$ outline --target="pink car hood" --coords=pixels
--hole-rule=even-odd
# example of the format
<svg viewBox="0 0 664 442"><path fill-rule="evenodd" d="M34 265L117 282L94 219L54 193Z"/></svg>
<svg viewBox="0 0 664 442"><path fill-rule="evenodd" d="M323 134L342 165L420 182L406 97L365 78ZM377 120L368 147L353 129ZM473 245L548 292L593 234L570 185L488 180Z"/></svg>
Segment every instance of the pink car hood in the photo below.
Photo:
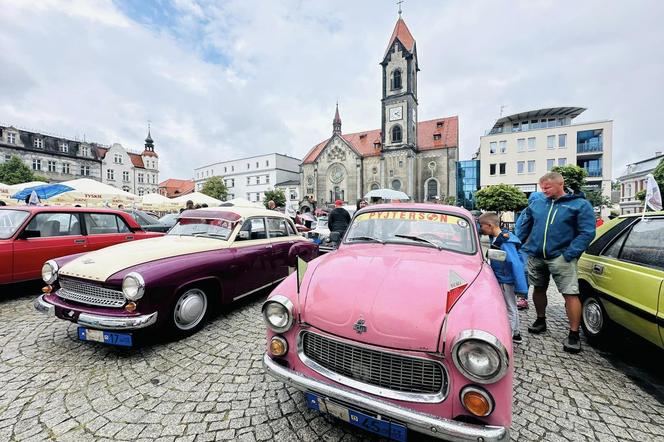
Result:
<svg viewBox="0 0 664 442"><path fill-rule="evenodd" d="M423 247L369 244L344 247L320 258L308 285L302 308L302 320L308 324L335 335L375 345L405 350L424 351L436 351L445 314L448 288L450 283L453 287L461 282L472 283L481 269L482 259L477 255L470 256ZM366 330L359 334L354 327L359 320L363 320Z"/></svg>

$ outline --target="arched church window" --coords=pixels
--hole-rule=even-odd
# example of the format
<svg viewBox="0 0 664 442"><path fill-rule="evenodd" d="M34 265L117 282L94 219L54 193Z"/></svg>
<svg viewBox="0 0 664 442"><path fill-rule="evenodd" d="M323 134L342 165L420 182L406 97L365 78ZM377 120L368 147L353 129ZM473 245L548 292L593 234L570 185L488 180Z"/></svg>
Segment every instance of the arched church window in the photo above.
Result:
<svg viewBox="0 0 664 442"><path fill-rule="evenodd" d="M400 126L396 125L392 127L391 132L392 143L398 143L402 142L402 130Z"/></svg>
<svg viewBox="0 0 664 442"><path fill-rule="evenodd" d="M371 186L371 189L369 190L376 190L380 188L379 184L374 182Z"/></svg>
<svg viewBox="0 0 664 442"><path fill-rule="evenodd" d="M401 181L397 179L396 179L392 181L392 189L397 191L401 189Z"/></svg>
<svg viewBox="0 0 664 442"><path fill-rule="evenodd" d="M397 90L402 88L402 84L401 71L400 69L397 69L393 71L392 78L392 82L391 89L393 90Z"/></svg>
<svg viewBox="0 0 664 442"><path fill-rule="evenodd" d="M428 201L429 200L433 200L437 198L438 196L438 184L436 180L434 179L429 179L427 183L427 187L426 192Z"/></svg>

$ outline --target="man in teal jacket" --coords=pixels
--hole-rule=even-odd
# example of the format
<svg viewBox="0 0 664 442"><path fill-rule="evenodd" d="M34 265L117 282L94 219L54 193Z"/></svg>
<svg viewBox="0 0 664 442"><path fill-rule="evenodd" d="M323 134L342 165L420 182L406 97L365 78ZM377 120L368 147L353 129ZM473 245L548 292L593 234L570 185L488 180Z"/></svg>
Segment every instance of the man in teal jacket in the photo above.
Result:
<svg viewBox="0 0 664 442"><path fill-rule="evenodd" d="M533 298L538 318L527 330L532 333L543 333L546 329L547 287L551 275L560 293L565 297L565 306L570 328L569 334L563 345L565 351L577 353L581 350L579 335L582 308L579 296L577 269L577 260L595 237L595 219L592 206L582 195L565 193L564 180L560 174L551 171L540 178L539 184L546 199L535 201L525 209L525 218L518 232L519 239L524 243L522 250L529 256L527 265L529 282L534 286Z"/></svg>

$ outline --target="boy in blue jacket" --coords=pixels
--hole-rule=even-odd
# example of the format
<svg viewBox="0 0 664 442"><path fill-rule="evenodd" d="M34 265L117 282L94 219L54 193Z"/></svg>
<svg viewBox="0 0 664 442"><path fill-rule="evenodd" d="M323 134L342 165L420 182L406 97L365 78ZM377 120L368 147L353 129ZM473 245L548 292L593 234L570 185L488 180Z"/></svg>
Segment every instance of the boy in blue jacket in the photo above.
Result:
<svg viewBox="0 0 664 442"><path fill-rule="evenodd" d="M498 214L490 212L486 212L479 217L479 222L482 233L490 236L491 242L491 248L498 249L507 253L505 262L497 261L491 261L491 266L503 292L513 336L513 342L518 343L522 342L519 325L519 318L517 309L516 296L527 294L528 288L525 275L523 259L518 251L521 243L516 235L500 228Z"/></svg>

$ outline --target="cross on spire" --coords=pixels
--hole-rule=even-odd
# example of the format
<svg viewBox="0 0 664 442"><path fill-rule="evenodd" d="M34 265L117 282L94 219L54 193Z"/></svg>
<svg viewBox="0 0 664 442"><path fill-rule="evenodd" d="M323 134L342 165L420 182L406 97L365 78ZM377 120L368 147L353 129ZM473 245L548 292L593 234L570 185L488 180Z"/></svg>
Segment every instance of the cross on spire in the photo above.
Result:
<svg viewBox="0 0 664 442"><path fill-rule="evenodd" d="M401 6L403 2L404 4L404 0L399 0L395 3L398 5L398 12L400 18L402 14L402 8Z"/></svg>

